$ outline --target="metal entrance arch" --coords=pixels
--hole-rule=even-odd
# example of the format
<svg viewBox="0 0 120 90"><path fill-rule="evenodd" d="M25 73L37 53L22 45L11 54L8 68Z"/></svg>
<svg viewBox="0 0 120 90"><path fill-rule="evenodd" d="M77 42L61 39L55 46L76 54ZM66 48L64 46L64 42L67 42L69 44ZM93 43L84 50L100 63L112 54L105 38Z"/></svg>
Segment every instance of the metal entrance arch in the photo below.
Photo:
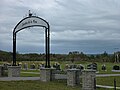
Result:
<svg viewBox="0 0 120 90"><path fill-rule="evenodd" d="M28 15L30 16L26 17L19 22L15 27L13 31L13 66L16 66L16 36L17 32L21 31L23 29L36 26L40 27L44 27L45 29L45 47L46 59L45 66L46 68L50 68L50 28L49 23L45 20L41 18L36 16L32 16L32 14L30 14Z"/></svg>

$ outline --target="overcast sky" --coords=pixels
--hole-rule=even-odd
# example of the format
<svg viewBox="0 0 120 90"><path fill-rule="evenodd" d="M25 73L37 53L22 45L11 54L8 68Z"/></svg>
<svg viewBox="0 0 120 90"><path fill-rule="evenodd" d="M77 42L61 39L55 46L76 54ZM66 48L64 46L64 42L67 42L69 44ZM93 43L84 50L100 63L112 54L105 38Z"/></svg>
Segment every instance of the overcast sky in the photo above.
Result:
<svg viewBox="0 0 120 90"><path fill-rule="evenodd" d="M16 24L25 17L27 16L29 9L35 15L40 17L43 18L48 21L50 25L50 29L51 45L51 53L67 53L70 51L78 51L86 53L102 53L105 51L111 53L120 49L120 0L0 0L0 50L11 51L12 51L12 32ZM45 52L44 41L44 29L40 27L35 27L27 29L21 31L21 32L17 33L17 51L21 53L43 53Z"/></svg>

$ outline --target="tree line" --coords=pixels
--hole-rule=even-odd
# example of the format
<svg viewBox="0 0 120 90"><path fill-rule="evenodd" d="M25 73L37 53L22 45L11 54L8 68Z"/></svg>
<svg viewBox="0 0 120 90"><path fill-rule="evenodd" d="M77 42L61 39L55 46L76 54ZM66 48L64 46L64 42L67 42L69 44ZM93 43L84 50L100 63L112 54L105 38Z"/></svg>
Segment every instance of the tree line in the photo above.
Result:
<svg viewBox="0 0 120 90"><path fill-rule="evenodd" d="M86 54L82 52L74 51L72 52L67 53L69 54L50 54L50 60L53 61L72 61L70 62L79 61L83 61L98 62L114 62L115 60L115 55L113 54L109 54L106 52L104 52L100 54ZM17 53L16 56L17 54L17 61L43 61L45 60L45 56L44 52L42 55L41 53L39 54L36 53L22 54ZM12 52L8 52L0 50L0 61L6 61L11 62L12 60L13 55Z"/></svg>

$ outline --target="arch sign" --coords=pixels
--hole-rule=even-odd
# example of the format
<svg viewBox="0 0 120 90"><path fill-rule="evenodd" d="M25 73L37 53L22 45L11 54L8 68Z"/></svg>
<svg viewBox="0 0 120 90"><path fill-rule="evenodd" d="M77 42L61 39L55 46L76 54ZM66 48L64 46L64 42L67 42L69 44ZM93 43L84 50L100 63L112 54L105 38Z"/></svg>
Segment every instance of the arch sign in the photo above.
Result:
<svg viewBox="0 0 120 90"><path fill-rule="evenodd" d="M22 19L15 27L13 31L13 66L16 66L16 36L17 32L18 32L26 28L38 26L39 27L44 27L45 29L45 47L46 59L45 66L46 68L50 68L50 28L49 30L50 26L49 28L49 23L45 20L41 18L36 16L32 16L31 12L30 14L29 12L29 16Z"/></svg>

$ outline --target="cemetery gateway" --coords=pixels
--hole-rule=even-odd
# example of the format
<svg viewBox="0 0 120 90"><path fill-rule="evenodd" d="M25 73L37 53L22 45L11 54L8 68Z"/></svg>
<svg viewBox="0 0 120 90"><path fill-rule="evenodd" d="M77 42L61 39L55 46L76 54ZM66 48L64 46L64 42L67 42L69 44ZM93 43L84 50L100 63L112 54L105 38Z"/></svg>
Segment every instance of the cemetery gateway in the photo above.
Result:
<svg viewBox="0 0 120 90"><path fill-rule="evenodd" d="M28 17L26 17L19 22L15 27L13 31L13 66L16 66L16 38L17 32L18 32L26 28L38 26L39 27L44 27L45 29L45 50L46 60L45 67L50 68L50 28L49 23L45 20L39 17L35 16L32 15L32 12L31 14L29 9L29 14Z"/></svg>

